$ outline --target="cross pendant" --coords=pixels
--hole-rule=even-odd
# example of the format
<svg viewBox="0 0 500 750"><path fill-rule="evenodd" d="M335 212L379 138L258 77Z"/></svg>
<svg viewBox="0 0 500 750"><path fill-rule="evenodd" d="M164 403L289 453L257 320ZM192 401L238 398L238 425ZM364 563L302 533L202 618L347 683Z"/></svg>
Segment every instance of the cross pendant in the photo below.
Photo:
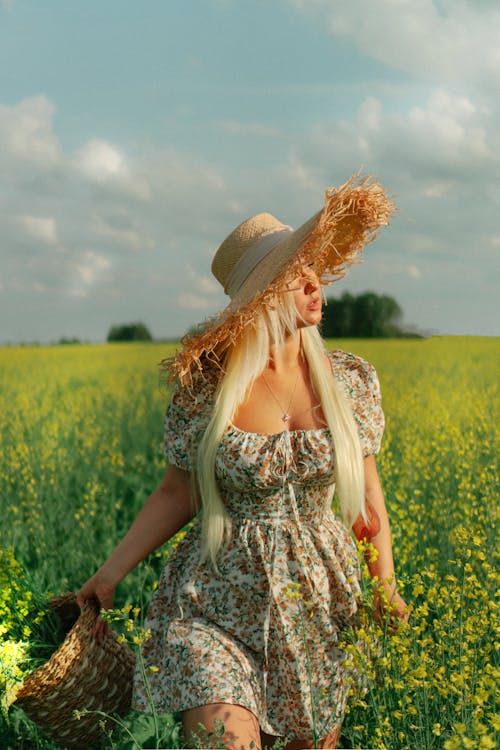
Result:
<svg viewBox="0 0 500 750"><path fill-rule="evenodd" d="M291 418L290 414L284 413L281 419L282 419L282 422L286 424Z"/></svg>

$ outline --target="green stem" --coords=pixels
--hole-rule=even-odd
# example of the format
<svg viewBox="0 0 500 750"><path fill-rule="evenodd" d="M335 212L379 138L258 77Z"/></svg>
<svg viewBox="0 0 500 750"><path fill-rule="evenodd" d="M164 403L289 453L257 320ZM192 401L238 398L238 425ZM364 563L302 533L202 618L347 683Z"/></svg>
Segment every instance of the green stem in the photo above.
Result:
<svg viewBox="0 0 500 750"><path fill-rule="evenodd" d="M154 724L156 749L158 745L160 739L159 734L159 728L157 712L154 704L147 674L142 653L141 647L138 648L138 657L140 669L149 705L150 706Z"/></svg>

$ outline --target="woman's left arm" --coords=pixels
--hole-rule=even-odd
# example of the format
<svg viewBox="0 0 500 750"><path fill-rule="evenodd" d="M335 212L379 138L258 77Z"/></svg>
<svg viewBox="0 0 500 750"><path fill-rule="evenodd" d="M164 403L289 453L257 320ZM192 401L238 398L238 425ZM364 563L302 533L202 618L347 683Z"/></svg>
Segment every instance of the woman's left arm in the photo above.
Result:
<svg viewBox="0 0 500 750"><path fill-rule="evenodd" d="M375 598L375 616L381 619L388 606L392 617L401 620L407 620L409 616L409 609L397 590L392 549L391 532L384 496L378 474L374 454L364 457L365 487L365 496L378 518L379 524L379 531L368 540L378 552L377 560L371 560L368 554L367 565L372 578L376 576L382 586L386 596L382 593Z"/></svg>

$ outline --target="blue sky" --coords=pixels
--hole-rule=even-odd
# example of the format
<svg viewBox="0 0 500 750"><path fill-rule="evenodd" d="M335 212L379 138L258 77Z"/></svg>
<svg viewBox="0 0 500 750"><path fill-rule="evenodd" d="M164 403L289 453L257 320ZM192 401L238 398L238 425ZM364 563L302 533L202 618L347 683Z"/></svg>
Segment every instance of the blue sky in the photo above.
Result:
<svg viewBox="0 0 500 750"><path fill-rule="evenodd" d="M356 170L375 175L396 198L398 214L357 266L328 293L372 291L394 295L403 309L405 323L429 333L498 335L500 167L500 52L500 10L496 0L267 0L72 0L0 0L0 342L57 340L64 335L103 341L111 324L141 319L157 337L175 337L226 302L209 273L210 260L218 244L235 225L258 211L271 211L286 223L298 226L320 207L324 187L341 184Z"/></svg>

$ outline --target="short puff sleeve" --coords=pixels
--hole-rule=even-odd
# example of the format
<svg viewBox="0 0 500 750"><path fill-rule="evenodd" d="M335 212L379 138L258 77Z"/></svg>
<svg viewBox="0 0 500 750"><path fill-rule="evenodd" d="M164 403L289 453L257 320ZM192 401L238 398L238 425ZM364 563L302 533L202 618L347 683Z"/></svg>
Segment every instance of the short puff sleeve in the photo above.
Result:
<svg viewBox="0 0 500 750"><path fill-rule="evenodd" d="M379 452L385 424L385 419L381 403L381 391L378 377L375 369L370 363L358 356L339 350L335 350L329 353L333 371L350 403L354 419L357 425L363 456L375 454Z"/></svg>
<svg viewBox="0 0 500 750"><path fill-rule="evenodd" d="M208 376L200 374L189 387L182 386L177 380L172 390L171 398L165 414L163 450L167 463L188 472L192 470L195 464L198 445L211 416L213 405L213 399L217 381L215 374L211 372Z"/></svg>

